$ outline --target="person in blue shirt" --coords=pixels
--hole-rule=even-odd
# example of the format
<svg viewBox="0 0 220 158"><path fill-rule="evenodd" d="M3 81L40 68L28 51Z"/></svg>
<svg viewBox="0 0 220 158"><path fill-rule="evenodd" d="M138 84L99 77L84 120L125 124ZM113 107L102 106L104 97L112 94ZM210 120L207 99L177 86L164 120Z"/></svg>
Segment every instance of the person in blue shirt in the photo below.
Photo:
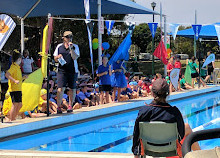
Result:
<svg viewBox="0 0 220 158"><path fill-rule="evenodd" d="M77 94L79 98L82 102L82 104L87 106L87 107L91 106L95 106L95 103L93 102L93 98L90 92L89 94L87 91L87 85L82 85L81 91Z"/></svg>
<svg viewBox="0 0 220 158"><path fill-rule="evenodd" d="M110 102L109 92L111 91L111 80L110 76L112 75L111 66L112 65L108 65L108 57L110 56L108 53L107 55L103 55L102 58L102 66L101 64L98 68L97 76L99 77L99 83L100 97L100 101L102 105L104 102L104 93L105 91L106 103L108 103Z"/></svg>
<svg viewBox="0 0 220 158"><path fill-rule="evenodd" d="M126 88L127 86L127 82L125 77L125 73L126 71L124 62L120 60L116 60L118 61L113 63L112 78L114 79L112 79L113 95L112 94L113 101L115 101L116 91L118 91L117 95L119 96L117 96L119 103L121 100L120 101L120 96L122 89L122 88Z"/></svg>

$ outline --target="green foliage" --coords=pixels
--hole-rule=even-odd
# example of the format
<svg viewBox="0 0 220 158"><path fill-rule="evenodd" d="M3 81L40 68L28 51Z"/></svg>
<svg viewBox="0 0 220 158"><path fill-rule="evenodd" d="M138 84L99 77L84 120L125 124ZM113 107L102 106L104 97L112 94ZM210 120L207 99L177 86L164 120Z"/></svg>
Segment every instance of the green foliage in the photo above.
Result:
<svg viewBox="0 0 220 158"><path fill-rule="evenodd" d="M137 45L140 49L140 52L145 53L145 52L147 53L151 53L152 51L152 37L151 32L148 25L149 24L143 23L135 27L132 37L132 40L133 44ZM158 28L156 32L155 39L155 46L157 46L157 45L160 41L160 28Z"/></svg>

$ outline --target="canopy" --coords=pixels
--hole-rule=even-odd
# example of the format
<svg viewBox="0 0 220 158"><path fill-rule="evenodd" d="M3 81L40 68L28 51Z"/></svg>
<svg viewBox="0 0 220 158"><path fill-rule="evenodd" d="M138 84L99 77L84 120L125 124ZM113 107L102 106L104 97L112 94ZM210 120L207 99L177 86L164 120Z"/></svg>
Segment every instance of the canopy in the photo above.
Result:
<svg viewBox="0 0 220 158"><path fill-rule="evenodd" d="M217 38L217 35L216 30L214 25L220 25L220 23L216 23L211 25L206 25L202 26L199 36L201 38ZM191 29L187 29L179 31L178 30L177 36L181 36L185 37L194 38L194 33L193 28L189 28Z"/></svg>
<svg viewBox="0 0 220 158"><path fill-rule="evenodd" d="M34 10L30 13L29 17L47 16L50 12L52 16L65 15L74 15L85 14L84 7L84 1L82 0L41 0ZM151 10L129 0L103 0L101 1L102 7L102 14L154 14L158 14L158 13ZM24 17L24 16L32 7L38 0L1 0L0 3L0 11L1 13L12 14L20 17ZM90 10L91 14L96 14L98 13L97 0L90 0Z"/></svg>

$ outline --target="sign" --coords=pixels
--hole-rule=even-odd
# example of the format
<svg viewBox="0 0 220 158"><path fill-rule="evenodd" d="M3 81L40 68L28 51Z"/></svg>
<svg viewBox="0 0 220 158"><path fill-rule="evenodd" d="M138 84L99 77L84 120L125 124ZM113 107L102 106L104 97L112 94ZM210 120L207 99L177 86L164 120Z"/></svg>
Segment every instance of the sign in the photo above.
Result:
<svg viewBox="0 0 220 158"><path fill-rule="evenodd" d="M212 62L215 61L215 54L210 54L206 59L202 67L204 68L206 66Z"/></svg>
<svg viewBox="0 0 220 158"><path fill-rule="evenodd" d="M100 23L99 30L101 34L104 34L104 18L102 17L98 20L100 20Z"/></svg>
<svg viewBox="0 0 220 158"><path fill-rule="evenodd" d="M166 36L166 41L167 47L165 48L170 48L170 36ZM164 41L164 36L162 36L162 41Z"/></svg>

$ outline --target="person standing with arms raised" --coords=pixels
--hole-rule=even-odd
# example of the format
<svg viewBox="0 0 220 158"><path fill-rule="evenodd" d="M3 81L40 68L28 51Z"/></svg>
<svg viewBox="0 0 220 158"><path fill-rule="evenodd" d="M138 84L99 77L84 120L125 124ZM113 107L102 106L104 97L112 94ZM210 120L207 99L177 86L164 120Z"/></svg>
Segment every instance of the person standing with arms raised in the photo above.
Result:
<svg viewBox="0 0 220 158"><path fill-rule="evenodd" d="M67 110L67 112L72 112L72 105L75 99L76 91L76 82L78 74L78 66L77 59L80 55L80 53L78 45L72 43L72 41L73 35L71 31L65 31L62 38L64 43L58 44L54 53L54 60L59 63L57 77L57 84L58 88L57 93L57 104L58 106L57 113L62 113L61 108L62 97L65 89L67 87L69 87L70 91L68 92L70 93L69 98L69 106Z"/></svg>

